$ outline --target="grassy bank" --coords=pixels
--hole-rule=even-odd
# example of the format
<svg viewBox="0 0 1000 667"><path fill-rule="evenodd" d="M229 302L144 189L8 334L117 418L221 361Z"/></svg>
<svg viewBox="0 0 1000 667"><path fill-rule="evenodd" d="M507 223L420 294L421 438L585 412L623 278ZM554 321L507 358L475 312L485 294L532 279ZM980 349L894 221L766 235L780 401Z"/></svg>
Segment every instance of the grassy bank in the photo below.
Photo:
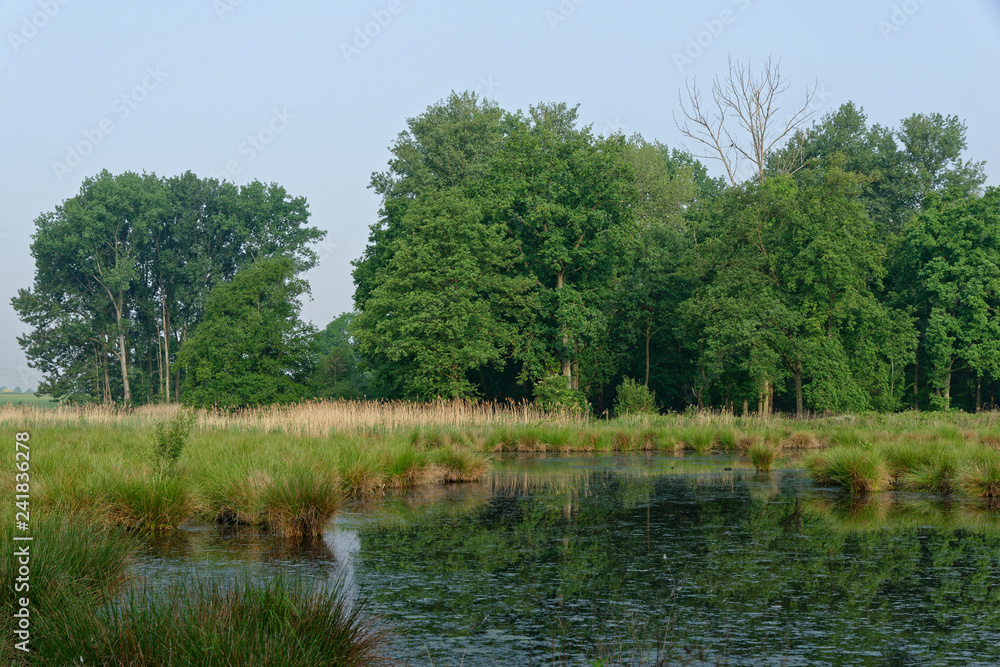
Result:
<svg viewBox="0 0 1000 667"><path fill-rule="evenodd" d="M0 620L4 642L0 643L0 664L9 665L98 665L130 667L184 665L364 665L378 662L389 638L382 621L367 612L363 603L351 604L339 583L317 588L296 579L279 577L266 582L243 574L225 585L190 574L167 587L127 586L126 570L141 548L136 536L79 519L33 520L30 553L30 590L17 590L18 562L11 554L24 542L13 542L12 527L0 531L0 547L9 557L0 559L0 584L5 612ZM30 653L17 649L19 622L15 610L26 609ZM19 598L30 598L28 607L20 607ZM13 527L12 517L6 517L5 526Z"/></svg>
<svg viewBox="0 0 1000 667"><path fill-rule="evenodd" d="M178 406L148 406L134 410L0 405L0 422L7 431L30 431L32 505L41 512L61 516L84 516L104 524L142 530L170 529L187 520L263 526L289 538L303 539L318 536L346 496L377 492L389 488L481 480L488 471L493 452L745 452L758 470L767 471L782 457L816 451L807 461L816 482L841 485L855 494L900 487L996 498L1000 493L1000 413L968 414L913 413L835 417L804 420L746 417L710 413L602 420L544 414L530 405L451 403L412 404L342 401L263 409L232 414L202 411L195 416L192 432L172 457L164 444L157 448L158 427L177 418ZM4 454L9 470L14 465L12 448ZM13 475L2 483L13 494Z"/></svg>

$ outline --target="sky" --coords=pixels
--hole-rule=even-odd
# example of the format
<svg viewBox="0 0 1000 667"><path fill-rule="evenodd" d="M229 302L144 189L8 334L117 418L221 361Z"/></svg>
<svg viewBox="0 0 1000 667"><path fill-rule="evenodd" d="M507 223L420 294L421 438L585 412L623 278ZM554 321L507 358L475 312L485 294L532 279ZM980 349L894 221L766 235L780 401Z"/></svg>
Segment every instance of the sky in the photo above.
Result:
<svg viewBox="0 0 1000 667"><path fill-rule="evenodd" d="M232 181L276 183L308 201L312 224L328 232L316 249L321 263L306 274L313 298L303 304L302 317L321 328L352 305L351 262L362 254L380 202L368 187L372 172L385 170L391 144L410 119L454 91L475 91L513 112L544 101L579 105L580 119L598 134L635 133L677 148L685 145L675 123L679 95L691 81L707 91L733 58L756 68L772 57L790 86L783 99L790 109L815 88L811 109L817 120L850 100L864 109L870 122L892 127L915 112L955 115L967 123L968 159L986 161L987 185L1000 185L1000 137L995 114L1000 107L1000 2L996 0L841 0L837 3L796 0L630 1L586 0L483 0L479 2L392 0L348 2L237 0L173 0L166 2L54 0L0 0L0 147L0 198L6 211L0 218L0 386L33 388L42 376L29 366L15 338L28 331L9 304L18 289L31 287L35 271L30 249L35 219L79 192L82 181L104 170L173 176L187 171Z"/></svg>

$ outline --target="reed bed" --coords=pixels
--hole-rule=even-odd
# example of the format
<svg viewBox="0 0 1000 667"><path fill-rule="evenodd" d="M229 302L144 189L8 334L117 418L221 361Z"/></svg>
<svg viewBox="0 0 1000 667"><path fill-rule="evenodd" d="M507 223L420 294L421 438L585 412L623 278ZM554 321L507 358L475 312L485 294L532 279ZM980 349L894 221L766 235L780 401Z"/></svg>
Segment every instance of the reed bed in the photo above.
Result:
<svg viewBox="0 0 1000 667"><path fill-rule="evenodd" d="M512 403L327 401L238 412L198 411L184 451L164 459L164 424L187 418L177 405L152 405L130 410L100 407L0 405L0 424L33 433L32 501L47 511L90 518L135 530L168 530L190 519L262 526L295 539L318 535L345 496L378 493L386 489L479 480L489 471L493 452L746 452L763 471L768 450L815 452L806 460L816 482L839 485L858 495L894 488L968 494L991 498L1000 497L1000 413L964 414L917 413L852 415L799 420L701 412L604 420L543 412L530 405ZM12 492L13 477L6 478L0 486Z"/></svg>
<svg viewBox="0 0 1000 667"><path fill-rule="evenodd" d="M318 587L296 578L279 576L267 581L245 573L226 583L189 574L166 587L131 585L126 576L128 568L143 547L134 534L104 527L82 518L36 518L32 524L30 593L15 589L18 563L14 557L0 559L0 582L4 608L10 611L0 621L5 641L0 644L0 664L15 666L70 665L76 664L139 667L169 665L338 665L366 665L387 662L383 657L390 635L382 619L368 612L364 600L351 603L341 581ZM18 623L13 614L19 598L30 597L30 653L16 649ZM15 548L12 519L0 533L0 548L9 555Z"/></svg>
<svg viewBox="0 0 1000 667"><path fill-rule="evenodd" d="M168 591L140 589L113 606L105 619L89 629L87 622L70 625L73 631L91 630L92 635L83 650L76 649L86 664L133 666L184 665L224 666L233 665L255 665L281 667L288 665L355 666L389 663L383 654L390 636L386 624L366 610L363 602L349 603L342 584L316 589L297 579L279 577L265 583L244 574L237 582L224 583L195 577L175 583Z"/></svg>
<svg viewBox="0 0 1000 667"><path fill-rule="evenodd" d="M806 465L815 483L841 486L851 495L860 496L880 491L895 489L944 493L956 493L971 497L993 499L1000 498L1000 452L972 437L944 433L939 436L904 442L896 440L835 446L807 457Z"/></svg>

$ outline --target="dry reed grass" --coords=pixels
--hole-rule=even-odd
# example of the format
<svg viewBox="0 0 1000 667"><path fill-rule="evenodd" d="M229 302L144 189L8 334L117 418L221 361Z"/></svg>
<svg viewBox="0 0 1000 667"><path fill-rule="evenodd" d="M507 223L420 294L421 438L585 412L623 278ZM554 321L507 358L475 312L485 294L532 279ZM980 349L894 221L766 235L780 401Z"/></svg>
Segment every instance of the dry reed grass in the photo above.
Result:
<svg viewBox="0 0 1000 667"><path fill-rule="evenodd" d="M199 411L196 428L200 430L247 430L298 436L325 437L335 433L356 433L366 431L391 431L405 429L478 426L493 427L542 423L570 425L587 423L587 417L548 413L529 403L503 402L438 401L424 403L393 401L339 400L335 401L318 401L286 406L274 406L230 412L217 410ZM45 407L16 404L0 405L0 425L24 428L39 425L134 427L151 427L173 416L179 409L179 405L147 405L130 409L111 406L67 406Z"/></svg>

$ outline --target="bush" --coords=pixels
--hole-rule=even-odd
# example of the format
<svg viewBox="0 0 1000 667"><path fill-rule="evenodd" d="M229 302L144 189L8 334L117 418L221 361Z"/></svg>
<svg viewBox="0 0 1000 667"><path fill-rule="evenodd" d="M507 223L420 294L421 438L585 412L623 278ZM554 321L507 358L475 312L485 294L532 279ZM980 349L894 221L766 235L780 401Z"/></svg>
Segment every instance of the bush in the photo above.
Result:
<svg viewBox="0 0 1000 667"><path fill-rule="evenodd" d="M170 419L156 424L155 431L154 460L161 473L171 470L175 465L191 432L196 419L196 414L192 411L182 409Z"/></svg>
<svg viewBox="0 0 1000 667"><path fill-rule="evenodd" d="M658 410L653 392L644 385L626 376L617 388L617 395L614 406L615 416L622 416L630 414L656 414Z"/></svg>
<svg viewBox="0 0 1000 667"><path fill-rule="evenodd" d="M588 411L588 405L582 392L569 388L568 377L561 375L550 375L536 383L534 390L534 403L546 411L567 412L578 414Z"/></svg>

